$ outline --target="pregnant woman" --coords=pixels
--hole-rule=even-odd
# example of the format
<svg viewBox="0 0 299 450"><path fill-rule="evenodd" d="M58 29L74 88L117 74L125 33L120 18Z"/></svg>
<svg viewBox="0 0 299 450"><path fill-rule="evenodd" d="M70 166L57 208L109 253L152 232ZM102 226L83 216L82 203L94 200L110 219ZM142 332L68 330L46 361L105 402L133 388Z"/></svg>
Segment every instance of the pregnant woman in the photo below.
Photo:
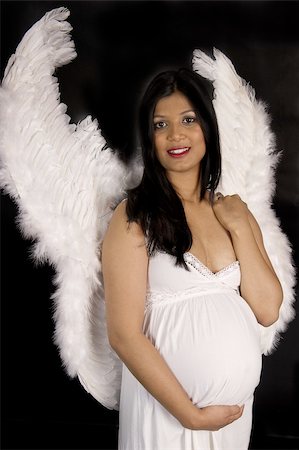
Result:
<svg viewBox="0 0 299 450"><path fill-rule="evenodd" d="M194 51L193 71L183 69L161 73L150 84L140 105L139 124L139 140L144 163L122 164L116 151L109 148L96 121L89 116L74 125L66 113L66 106L60 102L56 69L74 59L76 55L66 8L57 8L45 14L25 35L8 62L0 89L0 186L19 206L18 222L24 235L34 241L33 253L35 260L49 262L56 271L54 300L55 340L64 366L71 377L77 376L84 388L105 407L120 410L119 450L246 450L250 439L253 395L260 378L261 356L273 350L281 332L292 319L295 277L289 242L280 227L271 205L275 185L273 172L277 159L265 107L255 99L254 92L236 73L230 61L215 48L212 59L198 49Z"/></svg>
<svg viewBox="0 0 299 450"><path fill-rule="evenodd" d="M253 393L260 380L261 358L259 323L267 327L277 320L282 298L281 286L265 250L260 229L254 217L238 195L226 196L215 192L221 172L218 127L212 103L212 89L209 82L192 71L182 69L161 73L151 82L141 102L139 128L145 170L140 184L128 192L128 198L116 208L103 243L102 258L109 342L123 362L120 409L119 450L244 450L248 448L250 436Z"/></svg>

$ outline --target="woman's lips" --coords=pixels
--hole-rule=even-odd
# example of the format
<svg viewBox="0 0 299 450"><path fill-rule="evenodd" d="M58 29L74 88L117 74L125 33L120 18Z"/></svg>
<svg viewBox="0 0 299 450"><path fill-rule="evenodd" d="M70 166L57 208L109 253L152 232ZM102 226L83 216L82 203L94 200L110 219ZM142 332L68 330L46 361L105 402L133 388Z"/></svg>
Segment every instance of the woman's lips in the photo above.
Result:
<svg viewBox="0 0 299 450"><path fill-rule="evenodd" d="M166 151L171 157L175 158L179 158L183 156L190 151L190 147L179 147L177 148L172 148Z"/></svg>

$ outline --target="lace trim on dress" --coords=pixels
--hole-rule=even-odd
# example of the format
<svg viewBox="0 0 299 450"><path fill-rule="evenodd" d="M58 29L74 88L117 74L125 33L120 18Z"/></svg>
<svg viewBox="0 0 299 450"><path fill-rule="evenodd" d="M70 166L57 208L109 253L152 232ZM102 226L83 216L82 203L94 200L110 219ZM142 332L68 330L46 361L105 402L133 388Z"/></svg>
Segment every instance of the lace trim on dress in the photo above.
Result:
<svg viewBox="0 0 299 450"><path fill-rule="evenodd" d="M205 287L202 283L200 287L193 287L185 290L173 291L169 289L165 289L157 291L156 290L147 292L145 306L145 311L154 306L173 304L178 302L182 302L194 298L198 299L203 296L210 295L216 293L221 294L228 293L230 294L235 293L239 293L237 289L227 286L220 285L215 283L207 282Z"/></svg>
<svg viewBox="0 0 299 450"><path fill-rule="evenodd" d="M211 276L214 277L218 277L221 275L230 273L239 267L239 261L235 261L231 263L227 266L220 270L214 273L192 254L188 252L187 251L184 255L185 262L190 265L203 275L210 278Z"/></svg>

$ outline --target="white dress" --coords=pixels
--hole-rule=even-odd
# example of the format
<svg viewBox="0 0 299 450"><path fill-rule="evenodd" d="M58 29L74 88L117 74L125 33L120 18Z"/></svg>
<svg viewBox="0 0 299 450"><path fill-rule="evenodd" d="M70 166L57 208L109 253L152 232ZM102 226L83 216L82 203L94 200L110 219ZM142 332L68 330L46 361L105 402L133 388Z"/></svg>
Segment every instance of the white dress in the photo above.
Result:
<svg viewBox="0 0 299 450"><path fill-rule="evenodd" d="M148 278L148 290L144 321L144 332L161 354L196 406L246 404L241 418L216 432L204 431L196 431L184 428L159 402L152 397L123 364L119 422L119 450L246 450L249 444L252 422L252 405L254 391L260 380L261 364L260 332L256 318L246 301L240 296L239 289L241 276L239 262L235 262L216 273L212 272L190 253L186 253L184 257L190 271L175 265L175 258L165 253L159 252L149 259Z"/></svg>

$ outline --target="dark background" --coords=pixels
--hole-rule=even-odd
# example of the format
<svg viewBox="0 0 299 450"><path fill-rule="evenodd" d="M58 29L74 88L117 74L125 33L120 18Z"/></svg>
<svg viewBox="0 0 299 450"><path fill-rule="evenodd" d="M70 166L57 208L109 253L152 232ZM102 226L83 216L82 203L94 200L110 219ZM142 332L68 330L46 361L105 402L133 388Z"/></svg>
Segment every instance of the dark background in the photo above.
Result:
<svg viewBox="0 0 299 450"><path fill-rule="evenodd" d="M76 61L58 70L62 99L68 106L68 112L74 123L89 114L98 119L107 141L125 157L129 156L134 148L135 106L147 81L158 71L176 66L190 66L192 52L196 47L210 52L215 46L225 53L233 62L239 74L254 86L258 97L268 103L278 148L283 150L283 157L277 171L277 188L274 205L282 227L294 248L294 262L298 267L298 206L299 200L298 177L299 116L299 2L259 1L210 2L198 1L85 1L60 2L44 1L2 1L1 6L1 79L7 61L25 32L47 11L55 7L66 6L71 10L70 22L74 28L72 33L78 54ZM2 260L2 449L108 449L117 447L117 412L105 409L86 393L77 380L70 380L62 368L57 349L52 342L53 328L51 294L54 290L51 281L54 272L48 267L35 267L30 260L30 242L23 240L15 224L16 208L8 196L2 196L1 232ZM298 319L290 324L277 350L270 356L265 357L261 382L256 392L255 411L251 449L299 449L299 342Z"/></svg>

